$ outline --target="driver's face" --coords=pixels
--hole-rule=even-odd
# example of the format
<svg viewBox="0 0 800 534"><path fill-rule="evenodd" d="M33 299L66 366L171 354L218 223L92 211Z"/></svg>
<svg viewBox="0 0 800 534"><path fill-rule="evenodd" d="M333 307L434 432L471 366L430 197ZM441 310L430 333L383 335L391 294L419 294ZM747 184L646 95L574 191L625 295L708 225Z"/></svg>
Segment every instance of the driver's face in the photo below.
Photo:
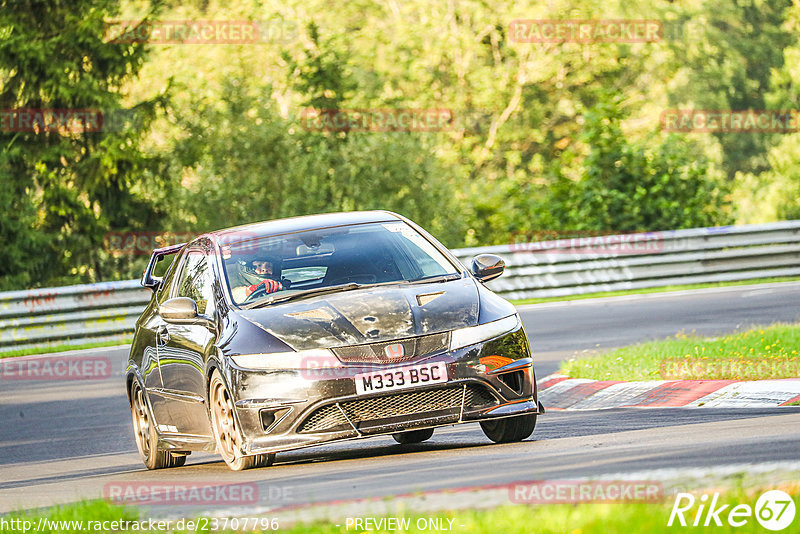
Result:
<svg viewBox="0 0 800 534"><path fill-rule="evenodd" d="M267 261L253 261L253 265L255 273L261 275L273 275L273 267L271 262Z"/></svg>

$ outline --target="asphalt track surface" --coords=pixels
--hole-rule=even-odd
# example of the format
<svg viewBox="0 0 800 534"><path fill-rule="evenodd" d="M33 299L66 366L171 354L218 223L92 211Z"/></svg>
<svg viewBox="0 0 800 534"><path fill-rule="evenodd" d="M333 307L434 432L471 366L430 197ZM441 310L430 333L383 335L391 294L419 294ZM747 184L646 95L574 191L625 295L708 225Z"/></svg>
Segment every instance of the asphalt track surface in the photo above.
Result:
<svg viewBox="0 0 800 534"><path fill-rule="evenodd" d="M111 356L114 368L110 379L86 381L25 381L0 379L0 513L102 496L110 484L255 483L258 502L241 506L224 503L152 506L150 516L269 513L273 508L339 500L405 495L417 492L535 480L564 480L657 470L705 470L735 466L757 470L761 465L800 465L800 408L732 410L714 409L625 409L576 412L550 412L540 417L534 435L522 443L495 445L484 437L477 423L444 428L423 444L400 446L386 436L278 454L273 467L236 473L230 471L217 455L193 453L184 468L149 472L143 467L136 451L121 372L127 348L84 350L87 354ZM713 335L744 329L753 325L800 321L800 282L521 306L519 310L536 354L536 371L539 378L557 370L559 361L578 353L673 336L679 332Z"/></svg>

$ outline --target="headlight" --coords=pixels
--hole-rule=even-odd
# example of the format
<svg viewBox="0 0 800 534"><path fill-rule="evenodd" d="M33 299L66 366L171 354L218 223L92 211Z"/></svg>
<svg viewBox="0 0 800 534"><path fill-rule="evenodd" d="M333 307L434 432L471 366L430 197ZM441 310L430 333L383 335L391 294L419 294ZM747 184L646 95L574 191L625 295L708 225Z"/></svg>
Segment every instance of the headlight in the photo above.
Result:
<svg viewBox="0 0 800 534"><path fill-rule="evenodd" d="M326 349L309 350L273 353L252 354L231 356L231 358L236 365L243 368L252 369L313 369L335 367L341 367L341 364L331 351Z"/></svg>
<svg viewBox="0 0 800 534"><path fill-rule="evenodd" d="M475 326L452 331L451 336L450 349L451 351L478 343L490 339L494 338L517 328L520 322L518 315L515 314L506 318Z"/></svg>

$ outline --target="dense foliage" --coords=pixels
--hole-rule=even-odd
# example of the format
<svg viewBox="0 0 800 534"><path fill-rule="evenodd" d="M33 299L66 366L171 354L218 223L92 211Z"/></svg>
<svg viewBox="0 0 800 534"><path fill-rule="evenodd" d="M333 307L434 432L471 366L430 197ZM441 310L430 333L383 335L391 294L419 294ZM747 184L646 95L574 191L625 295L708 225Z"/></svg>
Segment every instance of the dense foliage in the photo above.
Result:
<svg viewBox="0 0 800 534"><path fill-rule="evenodd" d="M461 0L457 2L277 0L124 0L0 0L0 109L127 110L121 127L85 131L0 128L0 246L0 290L125 278L138 275L145 258L109 247L108 233L196 233L246 222L325 211L389 209L411 217L451 246L505 243L515 236L544 230L618 232L766 221L800 216L800 145L797 133L669 133L659 120L666 109L800 110L800 49L796 37L800 24L800 6L785 0L740 0L668 2L554 2ZM516 42L509 29L517 19L643 19L659 21L664 31L655 42ZM239 43L110 42L107 28L122 21L182 21L252 21L260 28L256 40ZM304 117L311 108L333 114L346 110L449 109L450 119L441 131L366 131L346 127L329 131L307 127Z"/></svg>

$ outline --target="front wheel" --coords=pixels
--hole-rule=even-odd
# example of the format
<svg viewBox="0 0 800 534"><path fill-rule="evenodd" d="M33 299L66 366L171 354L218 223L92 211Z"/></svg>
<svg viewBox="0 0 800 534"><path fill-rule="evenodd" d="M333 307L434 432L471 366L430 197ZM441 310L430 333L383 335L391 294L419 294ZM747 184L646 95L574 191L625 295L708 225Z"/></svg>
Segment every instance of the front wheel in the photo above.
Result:
<svg viewBox="0 0 800 534"><path fill-rule="evenodd" d="M131 391L131 408L135 437L138 450L144 464L149 470L183 466L187 458L186 454L178 455L165 450L159 450L157 446L157 437L155 429L155 424L147 405L142 388L135 379Z"/></svg>
<svg viewBox="0 0 800 534"><path fill-rule="evenodd" d="M227 465L234 471L239 471L256 467L266 467L272 465L276 454L265 454L244 456L241 452L242 438L235 416L233 401L218 371L214 370L210 384L210 406L212 425L217 446L217 452L221 454Z"/></svg>
<svg viewBox="0 0 800 534"><path fill-rule="evenodd" d="M537 414L528 414L524 415L480 422L480 424L485 435L491 440L496 443L506 443L522 441L528 437L533 433L537 419Z"/></svg>

